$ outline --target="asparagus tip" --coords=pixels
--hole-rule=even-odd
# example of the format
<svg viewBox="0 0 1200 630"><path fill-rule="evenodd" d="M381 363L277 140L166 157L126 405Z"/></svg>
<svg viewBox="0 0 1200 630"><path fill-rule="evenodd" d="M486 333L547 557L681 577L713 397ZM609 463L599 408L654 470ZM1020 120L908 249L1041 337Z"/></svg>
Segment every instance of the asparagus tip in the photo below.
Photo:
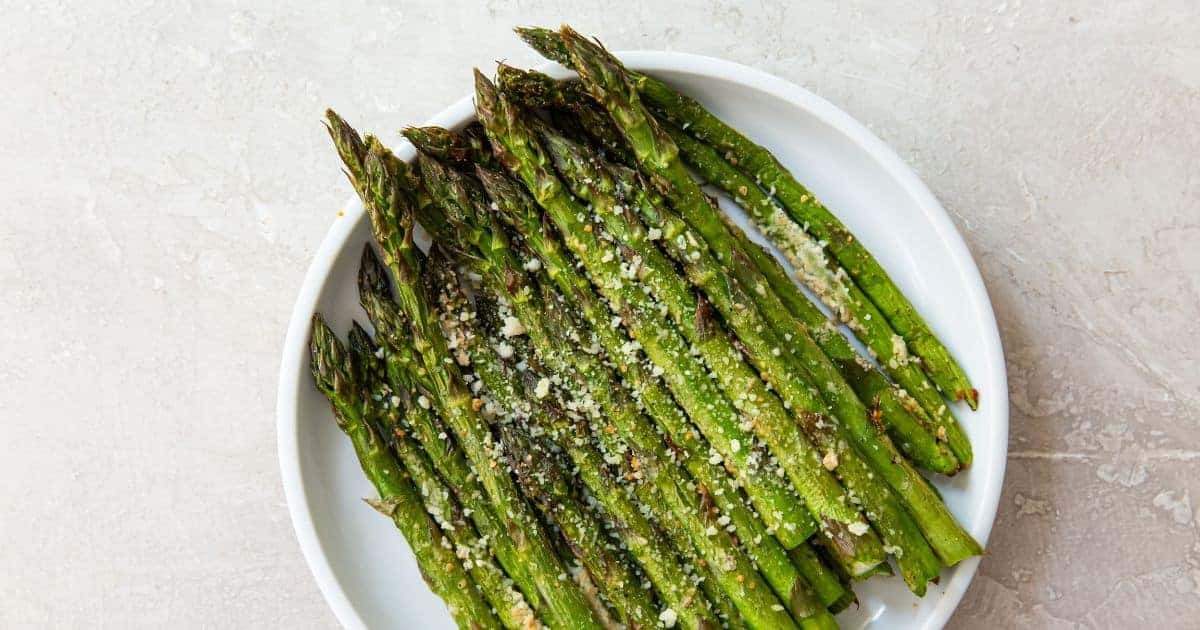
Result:
<svg viewBox="0 0 1200 630"><path fill-rule="evenodd" d="M406 126L401 130L401 134L420 152L428 152L433 148L435 143L440 142L445 145L450 132L443 128L439 127L428 127Z"/></svg>
<svg viewBox="0 0 1200 630"><path fill-rule="evenodd" d="M344 347L320 313L314 313L312 320L310 348L310 369L318 389L332 400L339 398L349 399L353 395L352 374L348 365L348 358ZM340 415L335 414L339 423L344 422Z"/></svg>
<svg viewBox="0 0 1200 630"><path fill-rule="evenodd" d="M476 67L474 73L475 92L476 94L475 103L478 116L483 121L489 120L494 118L499 96L496 88L493 82Z"/></svg>
<svg viewBox="0 0 1200 630"><path fill-rule="evenodd" d="M361 303L366 307L367 303L367 296L377 296L384 300L393 298L390 278L384 266L370 243L366 243L363 248L357 280Z"/></svg>
<svg viewBox="0 0 1200 630"><path fill-rule="evenodd" d="M570 57L566 50L558 33L551 29L540 27L516 27L514 30L520 39L544 57L569 67L571 63Z"/></svg>
<svg viewBox="0 0 1200 630"><path fill-rule="evenodd" d="M372 359L376 349L375 344L366 330L356 319L352 324L351 329L348 334L348 343L352 365L360 371L360 375L366 370L370 369Z"/></svg>

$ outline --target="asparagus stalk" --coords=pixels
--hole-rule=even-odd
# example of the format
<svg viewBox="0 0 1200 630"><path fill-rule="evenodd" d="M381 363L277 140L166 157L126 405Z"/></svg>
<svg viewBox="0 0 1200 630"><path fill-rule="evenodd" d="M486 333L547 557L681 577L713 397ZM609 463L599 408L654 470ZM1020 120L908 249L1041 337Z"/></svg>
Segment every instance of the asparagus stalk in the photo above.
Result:
<svg viewBox="0 0 1200 630"><path fill-rule="evenodd" d="M619 186L652 226L663 231L662 243L698 287L703 288L727 320L731 322L760 368L780 375L804 369L825 386L822 390L831 402L852 403L850 414L861 412L861 421L867 423L866 411L801 326L792 328L796 333L790 337L808 364L795 366L764 360L763 347L779 348L781 341L762 335L769 326L752 306L737 308L751 302L735 281L724 277L723 269L708 250L703 238L693 234L684 221L666 209L660 199L651 199L652 193L637 184L635 175L589 158L580 147L546 128L542 132L548 152L574 192L588 201L614 234L636 251L647 268L658 273L669 273L669 264L658 250L641 235L645 232L620 213ZM894 554L911 589L923 595L926 582L937 576L941 566L901 503L852 448L840 427L822 414L823 406L816 395L807 394L807 386L796 387L792 379L776 380L786 400L804 412L800 422L809 438L825 452L825 466L835 471L845 487L860 499L867 515ZM726 249L726 258L734 261L733 267L750 262L739 251ZM750 278L763 295L765 283L755 278ZM839 415L843 423L853 422L857 417L847 420ZM783 354L772 349L769 356Z"/></svg>
<svg viewBox="0 0 1200 630"><path fill-rule="evenodd" d="M591 339L612 356L627 356L621 363L625 380L634 392L641 392L640 400L648 410L652 409L650 393L662 387L657 380L646 372L641 360L627 355L635 346L611 324L611 314L595 294L588 280L569 262L558 241L546 230L539 229L539 212L533 202L515 183L500 175L481 169L479 176L491 193L498 213L514 222L516 229L525 237L525 241L538 255L545 272L559 287L570 310L581 313L590 324ZM744 503L737 489L717 467L707 461L711 452L703 440L677 409L651 413L667 433L674 447L686 453L685 461L692 476L710 489L712 500L729 519L753 560L781 598L790 598L799 583L810 576L820 580L820 567L805 564L806 571L797 572L797 566L790 562L780 544ZM843 598L846 592L839 588L837 593L823 592L823 604L832 604ZM685 352L670 355L679 359L692 357ZM689 370L688 363L684 360L678 369ZM702 373L703 369L697 366L694 371Z"/></svg>
<svg viewBox="0 0 1200 630"><path fill-rule="evenodd" d="M385 153L370 149L362 162L362 178L351 178L370 215L376 238L384 248L385 257L397 280L399 302L408 319L415 349L436 406L467 456L493 504L505 507L496 514L509 523L507 529L524 531L528 543L526 560L548 613L540 611L551 626L571 628L596 628L600 626L579 588L566 579L566 570L550 546L532 510L524 501L511 478L504 470L498 470L493 441L472 403L472 397L463 384L457 366L451 361L426 298L419 284L419 265L412 240L412 200L402 191L399 177Z"/></svg>
<svg viewBox="0 0 1200 630"><path fill-rule="evenodd" d="M669 192L676 207L694 223L711 245L723 243L724 226L706 210L711 202L678 159L678 148L641 104L638 95L620 63L602 48L564 26L562 35L583 82L596 99L604 104L638 157L640 165ZM941 560L949 566L982 552L981 548L955 520L932 488L867 416L855 411L861 404L854 396L834 396L835 408L842 426L834 425L840 439L850 438L858 451L900 496ZM786 378L788 364L772 346L759 346L774 341L772 332L753 325L756 308L735 308L749 301L735 301L721 312L734 323L752 359L762 370L785 376L772 381L780 395L795 408L819 414L824 407L798 378ZM810 355L817 359L807 368L821 371L812 375L817 383L839 382L841 378L827 362L815 357L817 353ZM740 259L730 250L717 249L719 259L738 268ZM794 337L802 343L812 343L805 333ZM733 282L716 288L735 287Z"/></svg>
<svg viewBox="0 0 1200 630"><path fill-rule="evenodd" d="M461 240L474 244L477 254L486 258L493 288L502 292L526 330L542 362L567 383L577 377L587 384L589 411L598 414L602 410L610 426L635 448L651 497L642 504L661 522L677 523L704 560L719 567L717 575L722 587L750 626L758 628L795 626L788 613L771 592L748 558L740 552L725 530L716 528L715 519L700 509L697 497L688 490L694 484L666 451L661 438L597 357L574 349L572 340L550 324L553 308L543 308L538 295L528 285L513 259L502 230L473 227L459 222ZM458 216L448 217L452 222L475 210L471 203L447 204L446 209Z"/></svg>
<svg viewBox="0 0 1200 630"><path fill-rule="evenodd" d="M407 540L424 578L431 590L445 601L450 613L460 628L498 628L502 626L436 524L425 510L421 497L411 478L397 463L383 440L371 425L370 408L364 401L360 380L346 350L319 315L314 315L311 344L311 369L318 388L330 401L338 426L350 439L363 471L378 492L380 499L369 503L392 520Z"/></svg>
<svg viewBox="0 0 1200 630"><path fill-rule="evenodd" d="M904 358L903 347L885 320L861 293L856 285L828 272L820 245L796 226L752 180L735 169L714 149L672 126L663 126L680 148L681 154L702 177L726 191L748 212L758 227L776 242L805 283L830 302L837 300L860 303L866 314L857 317L851 309L837 312L873 352L883 367L905 390L896 390L894 397L880 396L881 404L912 411L913 417L895 413L888 417L903 437L899 442L911 444L910 450L929 455L913 458L933 471L944 472L931 457L933 453L917 441L929 441L913 428L905 428L912 417L934 421L924 432L946 441L956 458L965 466L972 461L972 450L968 438L928 378L915 363ZM800 296L807 308L805 313L793 310L813 328L825 319L808 300ZM847 351L854 352L842 338L843 348L834 348L831 354L841 356ZM825 338L834 343L841 337L825 334ZM862 382L868 390L874 386L869 382ZM782 282L794 286L785 276ZM776 277L772 286L782 283ZM849 377L851 384L858 379Z"/></svg>
<svg viewBox="0 0 1200 630"><path fill-rule="evenodd" d="M749 269L742 269L744 284L751 286L766 285L774 291L755 291L750 294L779 335L786 335L798 327L807 329L862 401L877 404L880 417L900 449L920 466L939 473L952 474L959 469L959 461L935 437L939 432L927 423L928 418L913 402L906 393L893 386L854 351L847 341L830 326L821 311L803 295L774 257L750 239L722 213L709 208L727 228L728 236L749 260ZM600 108L579 82L557 81L541 73L523 71L501 65L501 88L528 106L557 108L573 112L594 111ZM699 145L715 157L695 166L710 180L721 177L725 190L742 190L745 185L729 186L726 180L744 177L706 146L673 128L668 129L686 159L693 160L692 145ZM953 417L946 413L949 418L949 442L970 457L970 447ZM602 135L620 134L605 114L607 125L589 125L587 129L606 129ZM940 398L930 390L936 408L946 409ZM751 208L751 214L764 212L767 202ZM925 376L914 366L907 366L911 371L924 382ZM618 137L615 141L625 147L624 140ZM750 183L754 193L760 191ZM887 350L891 348L889 336Z"/></svg>
<svg viewBox="0 0 1200 630"><path fill-rule="evenodd" d="M704 601L684 573L674 551L653 524L626 495L624 488L607 473L603 455L586 439L581 440L577 430L560 411L547 403L536 404L516 376L505 370L495 348L505 341L494 338L486 339L474 322L474 313L446 296L443 302L443 328L458 349L462 349L488 393L501 408L558 437L556 441L570 457L581 478L607 515L617 522L630 553L646 571L682 627L695 628L716 624ZM525 444L520 435L510 432L505 445L521 449L523 455L507 451L523 489L558 525L574 551L629 626L654 626L661 614L624 560L608 551L600 525L568 487L548 454L531 452L532 444ZM540 462L525 461L524 455L536 456Z"/></svg>
<svg viewBox="0 0 1200 630"><path fill-rule="evenodd" d="M825 565L816 549L811 545L803 545L788 552L791 559L812 587L818 598L830 612L836 614L846 609L851 604L858 601L848 584L844 584L837 573L832 569Z"/></svg>
<svg viewBox="0 0 1200 630"><path fill-rule="evenodd" d="M754 430L766 441L825 532L849 556L856 558L854 573L862 575L883 561L881 545L852 504L846 501L835 479L819 465L819 456L805 438L794 430L793 422L756 373L743 363L739 352L703 304L683 284L673 270L648 273L643 268L635 274L660 296L681 330L704 357L724 390L747 419L741 430ZM476 74L477 111L499 160L522 180L562 234L568 247L576 254L602 294L619 303L621 296L612 291L622 279L603 276L605 259L617 252L593 233L593 224L583 221L590 213L572 198L549 167L549 158L536 141L523 112L496 91L488 79ZM730 441L728 450L720 453L724 459L737 450ZM705 435L719 449L719 435ZM862 534L850 533L851 525Z"/></svg>
<svg viewBox="0 0 1200 630"><path fill-rule="evenodd" d="M961 368L874 258L843 224L788 172L766 148L756 144L720 120L696 101L677 92L662 82L647 75L637 73L631 75L635 88L657 112L697 137L727 154L740 170L750 175L778 197L793 221L826 243L829 250L908 344L921 360L921 366L943 393L956 399L965 399L974 410L978 404L978 394ZM523 28L517 30L519 36L546 57L577 70L576 62L559 33L545 29Z"/></svg>
<svg viewBox="0 0 1200 630"><path fill-rule="evenodd" d="M435 472L431 463L402 424L403 404L386 383L384 360L376 355L376 348L365 331L355 322L349 336L350 359L363 380L363 396L373 415L381 437L389 444L419 490L427 511L439 526L466 568L504 626L512 630L529 630L541 627L532 609L496 560L486 538L480 536L467 518L450 487Z"/></svg>

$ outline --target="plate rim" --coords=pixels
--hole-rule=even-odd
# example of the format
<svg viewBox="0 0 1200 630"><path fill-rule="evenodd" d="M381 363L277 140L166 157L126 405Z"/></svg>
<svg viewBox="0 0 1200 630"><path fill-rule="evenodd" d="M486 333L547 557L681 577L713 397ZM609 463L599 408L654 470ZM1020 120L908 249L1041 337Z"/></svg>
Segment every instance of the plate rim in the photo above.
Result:
<svg viewBox="0 0 1200 630"><path fill-rule="evenodd" d="M944 207L917 174L894 150L848 113L803 87L762 70L720 58L684 52L637 50L613 53L631 67L644 71L667 70L715 78L769 94L807 110L811 115L836 129L873 159L910 195L952 256L968 290L968 299L980 306L981 327L985 332L980 351L997 359L986 363L988 381L1000 384L994 393L999 426L991 428L999 441L998 456L987 469L972 468L972 474L983 474L983 505L971 529L974 536L985 546L995 521L1007 463L1009 416L1009 401L1004 354L994 310L974 257ZM364 213L360 200L352 196L323 238L304 277L290 317L282 351L276 407L277 452L285 498L292 523L301 551L318 587L340 624L346 628L367 628L363 620L331 568L311 515L300 462L300 442L297 403L306 360L310 321L335 260ZM979 567L980 556L962 562L922 626L926 629L941 628L956 609ZM425 124L454 127L473 117L473 98L468 94L434 116ZM416 154L412 146L397 133L390 144L403 160ZM561 79L574 73L553 62L544 62L535 68Z"/></svg>

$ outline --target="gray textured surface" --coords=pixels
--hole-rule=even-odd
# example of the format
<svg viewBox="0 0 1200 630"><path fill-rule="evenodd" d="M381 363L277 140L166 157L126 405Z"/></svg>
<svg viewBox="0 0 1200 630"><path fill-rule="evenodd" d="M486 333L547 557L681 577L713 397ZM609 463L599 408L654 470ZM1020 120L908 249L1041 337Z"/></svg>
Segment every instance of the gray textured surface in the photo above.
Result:
<svg viewBox="0 0 1200 630"><path fill-rule="evenodd" d="M109 2L0 3L0 288L0 627L331 627L334 623L300 557L285 511L275 458L273 407L277 362L287 316L307 263L348 190L318 120L328 104L367 128L383 130L422 120L468 91L470 68L502 57L520 65L536 61L506 30L516 23L571 21L616 48L668 48L720 56L755 66L803 84L850 112L898 150L950 209L988 281L1007 351L1013 405L1009 473L990 553L951 627L1191 627L1200 616L1199 347L1200 327L1200 26L1194 2L1048 3L995 0L968 8L949 2L667 3L654 8L622 9L583 2L444 2L290 8L268 4Z"/></svg>

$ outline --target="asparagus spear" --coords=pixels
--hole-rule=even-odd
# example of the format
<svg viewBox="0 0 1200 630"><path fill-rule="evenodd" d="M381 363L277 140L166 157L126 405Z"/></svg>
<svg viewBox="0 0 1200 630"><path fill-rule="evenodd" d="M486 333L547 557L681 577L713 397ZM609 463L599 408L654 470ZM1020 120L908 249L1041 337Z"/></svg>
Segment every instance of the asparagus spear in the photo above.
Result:
<svg viewBox="0 0 1200 630"><path fill-rule="evenodd" d="M505 370L495 349L503 340L485 338L473 321L475 314L445 296L443 326L456 348L463 351L489 394L502 409L524 418L532 425L549 431L567 454L604 512L617 522L630 553L643 567L683 627L694 628L716 624L702 598L683 572L675 552L649 520L627 496L622 486L606 473L603 456L588 440L579 440L580 435L559 410L548 404L536 404L516 376ZM516 469L522 486L559 526L571 546L628 625L655 625L660 613L624 561L607 550L600 526L577 497L566 488L566 483L548 455L533 452L520 436L511 432L505 446L519 447L524 454L538 457L542 466L509 451L509 461Z"/></svg>
<svg viewBox="0 0 1200 630"><path fill-rule="evenodd" d="M581 148L549 129L541 130L548 152L567 182L580 197L588 201L614 234L637 252L646 268L656 273L670 273L669 262L644 238L642 229L621 213L621 202L616 196L619 186L652 226L662 229L664 245L697 286L703 288L741 338L760 367L775 374L788 374L793 366L764 359L763 347L781 348L780 340L762 336L769 326L753 306L738 308L753 301L741 292L736 280L729 280L704 243L704 239L693 234L684 221L667 209L661 199L651 199L652 192L637 184L635 175L589 158ZM801 418L806 435L824 451L826 467L834 470L846 488L860 499L866 513L887 546L893 549L906 581L915 593L924 594L926 582L937 576L941 566L903 505L852 448L843 430L823 415L823 406L816 395L807 394L807 385L796 386L794 379L775 380L786 400L804 412ZM808 363L795 366L795 371L806 370L818 382L826 384L821 391L844 412L848 403L850 417L838 416L846 424L859 420L867 424L866 411L801 326L792 328L796 334L789 336ZM726 250L726 258L734 261L733 267L750 262L737 250ZM757 289L765 287L765 282L751 277ZM771 357L782 354L771 349ZM830 464L840 458L842 465ZM754 293L774 295L764 290Z"/></svg>
<svg viewBox="0 0 1200 630"><path fill-rule="evenodd" d="M653 377L646 374L641 360L627 356L635 346L611 324L611 316L593 291L589 282L570 264L556 239L545 230L534 229L540 220L536 206L515 183L500 175L481 169L478 175L492 194L498 213L512 220L538 255L547 274L558 284L570 310L583 314L590 322L591 339L612 356L626 356L627 360L621 363L626 381L634 392L641 392L641 402L651 409L649 392L661 387ZM753 560L781 598L790 598L804 578L823 579L820 565L800 565L801 571L787 559L784 550L743 501L738 490L716 466L707 461L711 452L682 414L660 413L654 416L665 429L675 448L688 453L684 461L693 477L710 489L711 499L729 519ZM835 604L847 594L840 586L833 592L827 588L821 593L823 604ZM686 352L672 356L692 358ZM690 370L685 360L680 370ZM703 373L703 368L695 367L696 373ZM592 313L601 308L604 315Z"/></svg>
<svg viewBox="0 0 1200 630"><path fill-rule="evenodd" d="M721 256L724 232L723 225L704 210L712 203L692 178L678 158L678 148L643 107L621 64L602 48L564 26L562 34L583 82L596 99L605 105L639 159L639 164L669 192L674 203L717 250L719 259L737 269L742 261L729 249ZM931 487L901 455L884 433L878 430L865 414L856 414L855 403L861 404L852 396L837 396L833 399L841 426L835 425L841 439L850 438L858 451L900 496L941 560L948 566L982 552L981 548L956 521ZM784 378L772 381L783 398L795 408L820 414L823 406L798 379L786 378L787 361L781 361L781 351L763 352L774 336L770 330L734 323L756 365ZM809 367L816 383L837 383L841 378L817 351ZM735 308L749 301L735 301L721 312L735 322L745 317L743 324L754 323L755 308ZM802 332L795 337L802 343L812 343ZM736 287L735 282L715 288Z"/></svg>
<svg viewBox="0 0 1200 630"><path fill-rule="evenodd" d="M600 627L579 588L567 580L565 568L553 552L532 510L524 501L511 478L502 470L497 470L493 441L472 404L472 398L462 382L457 366L451 361L425 296L418 284L419 267L412 240L412 201L402 190L398 175L384 153L370 149L362 162L362 178L351 178L370 215L377 240L383 245L385 257L397 280L399 301L409 320L413 343L431 393L439 411L473 466L493 504L505 507L496 514L515 528L523 530L528 542L526 560L548 612L538 611L555 627L586 628Z"/></svg>
<svg viewBox="0 0 1200 630"><path fill-rule="evenodd" d="M689 489L696 487L666 450L661 438L597 357L574 349L571 338L549 324L555 309L541 307L539 298L519 273L500 229L469 228L460 223L462 241L473 243L478 254L487 258L493 287L504 294L537 349L539 357L558 377L568 382L577 377L587 384L589 411L598 414L602 410L612 431L619 433L635 449L640 468L645 474L650 500L643 500L643 506L652 512L660 522L678 523L704 560L719 567L717 578L741 614L753 628L794 626L786 610L772 594L749 560L735 545L725 530L715 528L715 519L701 510L697 498ZM449 212L476 212L470 203L446 204Z"/></svg>
<svg viewBox="0 0 1200 630"><path fill-rule="evenodd" d="M375 420L380 436L389 444L419 490L427 511L453 545L453 549L488 601L504 626L512 630L529 630L541 627L532 609L498 563L488 545L488 540L480 536L467 518L450 487L438 476L429 460L402 424L403 404L386 383L384 361L376 353L376 348L365 331L355 322L349 336L350 359L363 381L362 395Z"/></svg>
<svg viewBox="0 0 1200 630"><path fill-rule="evenodd" d="M794 430L793 422L756 373L742 362L740 354L701 301L688 290L673 271L652 274L639 271L635 274L661 297L682 331L705 358L722 387L746 418L742 431L754 430L766 441L828 536L859 562L852 570L861 576L883 561L881 546L853 505L843 500L842 488L819 464L819 457L805 438ZM594 226L583 221L590 213L572 198L549 167L549 159L535 139L523 112L497 92L489 80L476 73L477 111L500 162L521 179L564 236L565 243L578 257L602 294L619 303L621 296L612 291L621 279L602 276L607 255L612 257L614 250L593 234ZM706 435L714 447L720 448L718 436ZM724 458L736 450L731 441L728 450L719 454ZM862 532L862 536L849 532L850 525Z"/></svg>
<svg viewBox="0 0 1200 630"><path fill-rule="evenodd" d="M853 310L839 310L839 317L851 323L851 327L877 357L884 368L905 390L895 391L895 398L881 396L882 403L919 413L918 408L930 415L919 414L915 417L935 420L926 432L945 440L955 456L964 465L970 465L972 452L969 440L928 378L915 363L903 358L903 347L882 315L878 313L854 283L829 273L820 245L796 226L752 180L729 165L716 150L668 124L663 126L679 147L682 155L701 176L725 190L749 213L759 228L776 242L805 282L828 301L840 300L859 303L867 314L855 317ZM799 296L808 308L806 312L799 315L814 328L825 319L803 296ZM929 440L913 430L896 428L912 445L912 450L919 450L917 440ZM946 472L929 459L913 457L936 472ZM888 418L894 423L907 423L905 415L893 414ZM833 342L842 337L825 334L825 338ZM850 347L843 349L834 349L833 354L843 354ZM785 276L781 282L794 286ZM781 284L777 277L772 284Z"/></svg>
<svg viewBox="0 0 1200 630"><path fill-rule="evenodd" d="M445 601L452 616L461 628L498 628L502 626L436 524L426 512L419 493L411 478L398 464L379 435L371 425L369 406L365 403L360 381L345 349L319 315L314 315L311 344L311 369L318 388L330 401L338 426L350 438L363 471L379 493L380 500L370 502L379 511L393 520L407 540L424 578L431 590Z"/></svg>
<svg viewBox="0 0 1200 630"><path fill-rule="evenodd" d="M832 569L825 565L816 549L813 545L803 545L788 552L791 559L812 587L818 598L830 612L836 614L846 609L851 604L858 601L848 584L843 583L838 574Z"/></svg>
<svg viewBox="0 0 1200 630"><path fill-rule="evenodd" d="M709 208L727 228L728 236L749 260L751 276L743 278L749 286L767 285L775 291L755 291L750 294L781 336L799 327L807 329L863 402L877 403L880 417L900 449L920 466L939 473L952 474L959 469L959 461L935 437L939 432L928 425L928 418L906 393L893 386L854 351L846 340L831 327L822 313L799 290L776 260L715 208ZM559 108L575 112L594 111L600 107L579 82L557 81L541 73L523 71L501 65L501 88L528 106ZM744 178L709 147L668 126L668 131L679 145L683 156L691 162L696 151L689 151L694 144L716 157L694 166L711 180L721 178L722 187L729 191L747 188L735 178ZM950 444L970 457L970 446L949 412L945 412ZM608 131L598 135L620 134L606 117L607 125L589 125L588 129L602 128ZM939 396L930 389L934 405L931 409L946 409ZM924 383L925 377L914 365L898 368L910 371ZM766 212L767 200L760 205L750 205L751 214ZM886 350L892 349L889 332ZM750 182L749 186L757 193L762 192ZM624 140L618 137L615 142L625 146Z"/></svg>
<svg viewBox="0 0 1200 630"><path fill-rule="evenodd" d="M740 170L751 175L780 199L792 219L826 243L829 250L908 344L922 361L921 365L941 391L956 399L965 399L974 410L978 404L978 394L961 368L878 263L852 233L786 170L767 149L753 142L720 120L696 101L679 93L653 77L638 73L632 75L637 90L657 112L727 154ZM519 36L543 55L568 67L577 67L560 35L547 29L522 28L517 30Z"/></svg>

